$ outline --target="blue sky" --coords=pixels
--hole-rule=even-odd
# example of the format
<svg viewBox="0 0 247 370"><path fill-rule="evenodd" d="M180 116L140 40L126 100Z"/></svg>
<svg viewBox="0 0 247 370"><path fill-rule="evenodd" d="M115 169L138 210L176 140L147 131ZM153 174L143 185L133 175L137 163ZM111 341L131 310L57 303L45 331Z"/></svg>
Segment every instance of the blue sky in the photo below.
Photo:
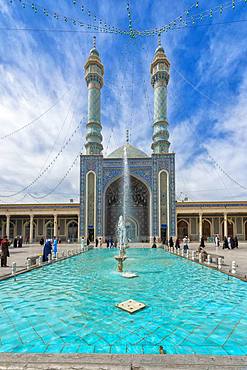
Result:
<svg viewBox="0 0 247 370"><path fill-rule="evenodd" d="M83 67L92 45L92 38L96 34L98 50L105 68L105 82L102 92L102 121L104 141L104 153L108 154L125 141L125 129L129 128L131 132L131 143L151 154L152 117L153 113L153 92L150 82L150 66L157 43L157 36L140 36L132 39L127 35L102 33L64 21L64 16L78 20L84 24L99 25L99 20L122 30L129 30L129 22L125 0L84 1L62 0L40 0L33 3L39 6L36 14L29 0L0 0L0 110L1 138L28 123L49 109L41 118L19 132L1 140L0 202L45 202L78 200L79 184L79 160L64 180L50 196L45 196L59 183L80 150L84 150L84 139L87 110L87 95ZM231 1L200 0L198 8L194 6L187 16L187 27L172 29L162 34L161 40L171 64L171 74L168 90L168 114L171 148L176 154L176 186L177 200L187 196L190 200L224 200L247 199L246 145L247 139L247 1L236 0L234 10ZM142 30L160 28L182 15L185 20L185 11L193 5L191 1L132 0L130 4L133 29ZM54 161L57 155L79 123L81 127ZM201 14L205 15L202 21L197 19L193 26L191 20ZM222 14L214 8L223 4ZM38 178L27 190L20 191ZM59 14L59 21L53 17L54 13ZM213 16L209 17L209 9L213 9ZM48 11L47 17L42 9Z"/></svg>

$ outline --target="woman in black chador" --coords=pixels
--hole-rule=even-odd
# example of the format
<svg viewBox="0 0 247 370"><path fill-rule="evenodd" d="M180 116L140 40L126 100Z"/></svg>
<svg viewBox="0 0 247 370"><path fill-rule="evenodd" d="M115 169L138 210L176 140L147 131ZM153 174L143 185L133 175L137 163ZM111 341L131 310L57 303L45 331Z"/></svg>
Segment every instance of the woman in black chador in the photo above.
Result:
<svg viewBox="0 0 247 370"><path fill-rule="evenodd" d="M179 238L177 238L175 244L176 251L178 249L180 249L180 242Z"/></svg>
<svg viewBox="0 0 247 370"><path fill-rule="evenodd" d="M43 262L47 262L48 260L48 255L51 254L52 250L52 244L50 240L47 240L44 247L43 252Z"/></svg>
<svg viewBox="0 0 247 370"><path fill-rule="evenodd" d="M17 248L18 242L18 240L16 236L14 239L13 247L16 248Z"/></svg>
<svg viewBox="0 0 247 370"><path fill-rule="evenodd" d="M18 248L22 248L23 241L22 236L19 236L18 241Z"/></svg>
<svg viewBox="0 0 247 370"><path fill-rule="evenodd" d="M204 237L201 237L200 246L201 248L205 248L205 244Z"/></svg>
<svg viewBox="0 0 247 370"><path fill-rule="evenodd" d="M171 248L175 247L174 246L174 242L172 237L170 237L169 242L170 249Z"/></svg>

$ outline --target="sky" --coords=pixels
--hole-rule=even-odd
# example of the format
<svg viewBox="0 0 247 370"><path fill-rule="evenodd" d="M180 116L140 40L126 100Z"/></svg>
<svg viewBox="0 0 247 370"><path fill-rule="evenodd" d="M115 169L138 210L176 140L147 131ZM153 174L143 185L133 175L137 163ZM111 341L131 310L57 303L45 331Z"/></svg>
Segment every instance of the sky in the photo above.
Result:
<svg viewBox="0 0 247 370"><path fill-rule="evenodd" d="M104 156L125 143L126 129L130 130L131 143L151 155L153 104L153 91L150 81L150 66L158 41L157 34L132 37L125 34L98 31L92 27L107 23L107 31L112 28L129 31L129 17L134 30L158 30L176 19L176 25L161 34L161 41L171 65L168 89L168 115L171 150L176 153L176 190L177 200L205 201L216 200L247 200L247 22L247 2L243 0L228 1L200 0L197 4L187 0L131 0L129 15L126 0L38 0L33 2L28 0L0 0L0 204L11 203L38 203L79 201L79 154L84 151L87 114L87 90L84 78L84 66L95 36L98 50L105 69L104 86L101 91L102 103L101 114Z"/></svg>

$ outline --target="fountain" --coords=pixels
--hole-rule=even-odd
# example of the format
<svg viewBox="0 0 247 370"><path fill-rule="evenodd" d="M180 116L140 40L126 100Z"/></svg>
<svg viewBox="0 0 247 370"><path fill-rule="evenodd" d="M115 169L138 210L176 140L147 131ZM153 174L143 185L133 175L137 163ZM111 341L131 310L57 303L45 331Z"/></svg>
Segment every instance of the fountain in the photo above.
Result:
<svg viewBox="0 0 247 370"><path fill-rule="evenodd" d="M123 214L119 218L117 230L118 239L119 243L119 255L114 257L118 263L118 270L119 272L123 272L123 263L126 259L126 253L125 251L127 247L128 239L127 241L126 228L127 208L128 204L129 188L129 173L127 153L127 147L125 144L124 148L123 167ZM129 140L129 138L128 129L126 133L127 133L126 144L127 144Z"/></svg>
<svg viewBox="0 0 247 370"><path fill-rule="evenodd" d="M119 272L123 272L123 263L126 259L127 258L125 250L126 244L126 230L123 217L122 214L119 218L117 231L119 243L119 255L114 257L118 263L118 270Z"/></svg>

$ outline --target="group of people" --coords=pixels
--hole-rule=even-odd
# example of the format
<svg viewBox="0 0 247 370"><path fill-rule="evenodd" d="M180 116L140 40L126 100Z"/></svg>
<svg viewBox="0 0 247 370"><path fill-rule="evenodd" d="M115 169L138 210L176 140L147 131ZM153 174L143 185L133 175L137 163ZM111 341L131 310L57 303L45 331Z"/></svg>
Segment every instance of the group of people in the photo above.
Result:
<svg viewBox="0 0 247 370"><path fill-rule="evenodd" d="M45 243L44 240L44 238L41 238L40 243L41 247L42 246L44 245L43 250L43 256L42 258L43 262L47 262L49 257L48 256L52 254L53 251L55 257L57 256L58 248L58 240L55 235L53 239L47 239Z"/></svg>
<svg viewBox="0 0 247 370"><path fill-rule="evenodd" d="M14 248L22 248L23 244L23 238L20 234L19 236L17 236L14 238L13 245Z"/></svg>
<svg viewBox="0 0 247 370"><path fill-rule="evenodd" d="M234 238L231 236L228 237L224 237L223 244L223 249L231 249L238 248L238 239L236 235Z"/></svg>
<svg viewBox="0 0 247 370"><path fill-rule="evenodd" d="M178 238L176 238L175 245L173 239L171 236L168 242L168 246L171 248L174 248L174 246L176 250L180 249L181 243L181 241L183 245L183 249L185 253L186 253L189 248L190 238L189 240L188 236L185 236L182 241Z"/></svg>
<svg viewBox="0 0 247 370"><path fill-rule="evenodd" d="M117 240L114 241L112 237L109 239L105 239L106 247L109 248L117 248ZM103 246L103 240L100 236L99 238L96 238L95 243L95 247L98 247L102 248ZM87 245L89 245L89 242L87 242Z"/></svg>
<svg viewBox="0 0 247 370"><path fill-rule="evenodd" d="M226 235L223 240L223 243L222 248L225 249L231 249L238 248L238 244L239 245L237 236L234 237L230 236L226 237ZM216 247L220 247L220 240L219 235L216 235L214 239L215 245Z"/></svg>

